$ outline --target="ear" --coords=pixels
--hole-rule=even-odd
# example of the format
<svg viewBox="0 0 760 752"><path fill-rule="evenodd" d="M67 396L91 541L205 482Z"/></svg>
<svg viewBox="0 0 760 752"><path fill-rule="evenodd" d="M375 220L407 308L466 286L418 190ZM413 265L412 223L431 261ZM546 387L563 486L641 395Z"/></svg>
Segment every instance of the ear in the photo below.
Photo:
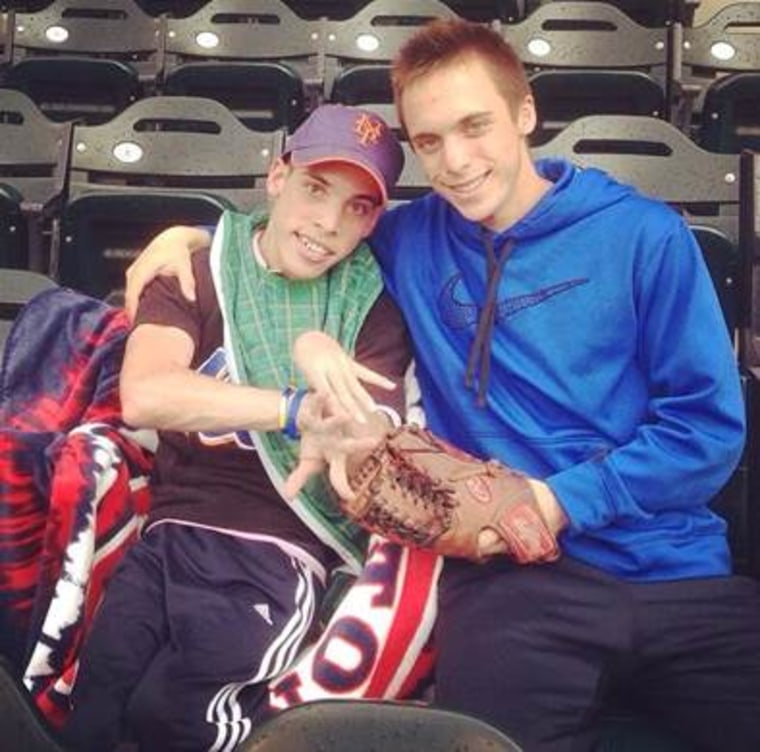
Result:
<svg viewBox="0 0 760 752"><path fill-rule="evenodd" d="M535 105L535 101L532 95L526 95L518 106L516 122L519 133L525 137L532 133L536 126L537 122L537 117Z"/></svg>
<svg viewBox="0 0 760 752"><path fill-rule="evenodd" d="M290 165L284 161L280 156L271 165L267 174L266 185L268 196L273 199L278 197L291 171Z"/></svg>

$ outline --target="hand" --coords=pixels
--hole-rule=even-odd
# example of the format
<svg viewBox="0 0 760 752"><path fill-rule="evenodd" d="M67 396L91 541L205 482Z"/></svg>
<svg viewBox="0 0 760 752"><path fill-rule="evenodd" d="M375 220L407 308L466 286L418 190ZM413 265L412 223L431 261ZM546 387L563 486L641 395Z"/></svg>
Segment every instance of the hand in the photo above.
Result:
<svg viewBox="0 0 760 752"><path fill-rule="evenodd" d="M288 498L294 497L312 475L328 469L330 483L339 495L346 498L353 498L353 493L348 478L347 464L352 455L371 451L379 440L376 436L358 435L352 431L352 426L356 426L346 414L335 414L335 406L331 406L330 397L324 394L308 393L303 400L297 416L297 421L301 435L298 464L285 481L284 492Z"/></svg>
<svg viewBox="0 0 760 752"><path fill-rule="evenodd" d="M125 308L130 319L134 319L140 296L147 284L160 275L174 276L178 278L182 293L190 302L195 301L195 280L192 269L191 255L194 251L210 245L211 238L205 230L191 227L178 226L169 228L153 238L149 244L127 269L126 274Z"/></svg>
<svg viewBox="0 0 760 752"><path fill-rule="evenodd" d="M545 521L548 529L555 536L569 523L566 515L551 489L547 484L531 477L528 482L532 489L541 514ZM507 553L509 548L503 538L492 528L485 528L479 533L478 540L480 555L484 557Z"/></svg>
<svg viewBox="0 0 760 752"><path fill-rule="evenodd" d="M390 391L395 388L395 383L376 372L357 363L333 338L321 331L308 331L300 335L295 341L293 347L293 360L304 376L309 386L318 393L328 395L354 420L360 423L366 423L368 415L376 409L376 403L359 381L363 381Z"/></svg>

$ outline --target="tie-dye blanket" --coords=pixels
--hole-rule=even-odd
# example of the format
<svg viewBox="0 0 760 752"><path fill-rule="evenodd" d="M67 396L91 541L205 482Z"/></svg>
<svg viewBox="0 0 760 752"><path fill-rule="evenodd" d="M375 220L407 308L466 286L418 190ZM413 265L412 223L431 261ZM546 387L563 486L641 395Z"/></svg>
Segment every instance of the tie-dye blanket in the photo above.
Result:
<svg viewBox="0 0 760 752"><path fill-rule="evenodd" d="M152 454L142 435L128 432L121 422L117 383L128 324L123 312L69 290L55 289L40 294L22 311L7 339L0 380L0 650L15 663L34 699L47 718L57 726L63 721L80 643L111 572L128 545L134 540L148 505L147 480Z"/></svg>

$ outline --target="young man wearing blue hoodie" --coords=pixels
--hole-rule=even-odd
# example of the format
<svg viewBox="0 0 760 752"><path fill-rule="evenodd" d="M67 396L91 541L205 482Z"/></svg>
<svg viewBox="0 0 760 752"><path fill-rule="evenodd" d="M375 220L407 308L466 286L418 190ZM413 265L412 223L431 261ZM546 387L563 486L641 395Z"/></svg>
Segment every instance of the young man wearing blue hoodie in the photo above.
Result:
<svg viewBox="0 0 760 752"><path fill-rule="evenodd" d="M563 556L555 563L520 567L501 555L484 566L449 559L441 586L437 635L436 701L445 706L471 712L504 728L529 750L590 749L599 717L613 689L629 693L645 712L696 748L739 752L760 749L760 582L731 575L725 523L707 506L735 469L744 445L744 409L735 359L717 299L697 243L681 218L669 208L593 169L581 170L563 161L532 162L527 139L536 121L533 99L518 59L498 34L464 22L439 22L422 30L404 46L394 64L393 83L400 118L435 192L385 215L371 239L389 290L400 305L411 334L428 426L437 434L480 457L493 457L545 483L544 514L559 533Z"/></svg>
<svg viewBox="0 0 760 752"><path fill-rule="evenodd" d="M392 75L400 119L435 192L385 213L370 238L388 289L402 310L415 344L416 370L429 429L473 454L517 468L536 480L542 513L564 552L557 562L521 565L497 554L484 564L448 559L440 587L437 629L436 704L477 715L505 730L530 752L592 749L612 693L625 692L640 710L696 749L744 752L760 749L760 582L732 575L725 523L708 506L737 465L745 439L744 410L734 353L699 247L682 219L671 209L598 171L555 160L532 163L527 141L537 117L525 74L513 50L491 29L461 21L436 21L417 32L398 53ZM496 537L482 540L484 552L499 554L502 545ZM163 264L169 253L150 262Z"/></svg>

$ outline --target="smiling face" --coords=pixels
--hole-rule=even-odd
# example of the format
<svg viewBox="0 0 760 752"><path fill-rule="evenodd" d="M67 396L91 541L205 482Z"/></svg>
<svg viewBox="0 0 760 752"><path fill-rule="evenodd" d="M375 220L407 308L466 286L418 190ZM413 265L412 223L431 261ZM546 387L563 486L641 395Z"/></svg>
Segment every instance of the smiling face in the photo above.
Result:
<svg viewBox="0 0 760 752"><path fill-rule="evenodd" d="M318 277L349 255L372 230L382 210L382 200L377 183L367 172L352 164L334 161L308 166L290 164L280 159L271 168L267 181L267 188L272 204L269 220L260 240L261 251L268 265L290 279L310 279Z"/></svg>
<svg viewBox="0 0 760 752"><path fill-rule="evenodd" d="M497 231L504 229L526 214L549 186L536 172L530 157L526 136L535 128L536 118L533 100L530 95L523 97L512 108L496 85L487 64L475 54L467 54L432 69L408 82L401 95L400 106L409 139L434 189L467 218Z"/></svg>

